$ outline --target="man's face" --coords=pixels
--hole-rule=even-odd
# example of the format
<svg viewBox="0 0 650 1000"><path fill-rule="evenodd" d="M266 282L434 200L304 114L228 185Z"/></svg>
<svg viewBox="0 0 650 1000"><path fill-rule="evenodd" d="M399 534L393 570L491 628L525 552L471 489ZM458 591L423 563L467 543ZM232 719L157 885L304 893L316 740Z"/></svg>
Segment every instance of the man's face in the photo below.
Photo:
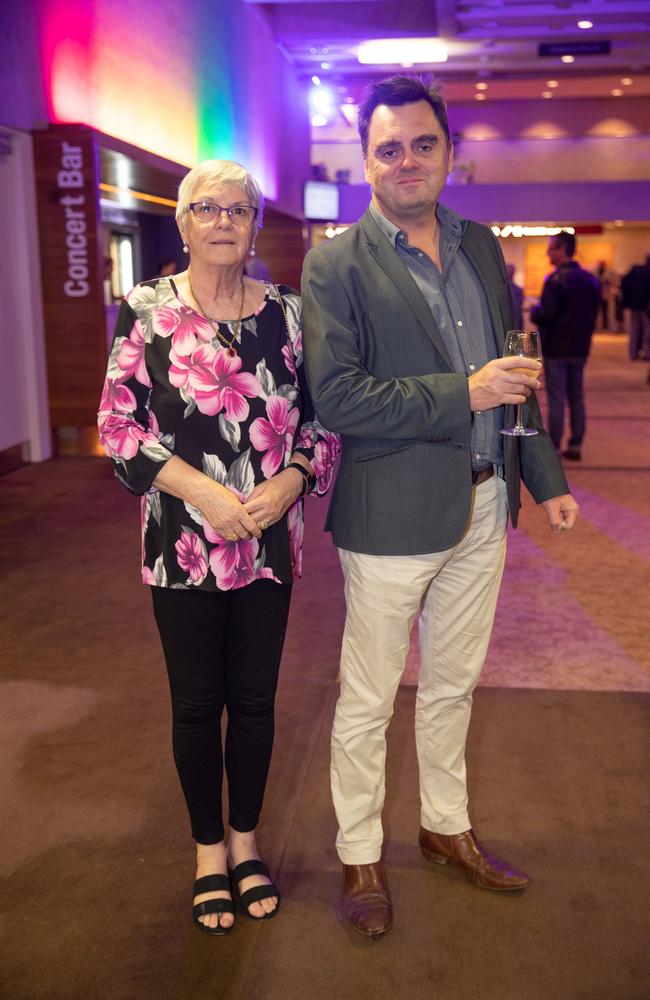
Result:
<svg viewBox="0 0 650 1000"><path fill-rule="evenodd" d="M548 244L547 253L550 262L554 267L558 267L563 262L568 259L566 253L564 245L561 241L558 241L555 237L551 237Z"/></svg>
<svg viewBox="0 0 650 1000"><path fill-rule="evenodd" d="M434 210L453 163L453 152L448 146L442 129L430 105L424 100L397 107L379 105L374 111L369 122L368 149L364 165L365 180L371 185L374 198L383 214L398 226L428 215Z"/></svg>

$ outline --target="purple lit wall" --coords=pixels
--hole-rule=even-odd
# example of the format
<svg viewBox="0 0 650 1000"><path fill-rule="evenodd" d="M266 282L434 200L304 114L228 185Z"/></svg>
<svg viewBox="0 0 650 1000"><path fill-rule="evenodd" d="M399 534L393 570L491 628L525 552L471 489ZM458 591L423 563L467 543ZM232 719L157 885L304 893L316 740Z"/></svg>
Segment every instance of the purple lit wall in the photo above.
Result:
<svg viewBox="0 0 650 1000"><path fill-rule="evenodd" d="M646 221L650 215L650 181L624 182L530 184L485 184L447 185L441 196L441 201L465 217L484 222L583 223L614 221ZM365 185L341 185L341 193L339 221L346 223L356 221L367 208L370 198L370 188Z"/></svg>

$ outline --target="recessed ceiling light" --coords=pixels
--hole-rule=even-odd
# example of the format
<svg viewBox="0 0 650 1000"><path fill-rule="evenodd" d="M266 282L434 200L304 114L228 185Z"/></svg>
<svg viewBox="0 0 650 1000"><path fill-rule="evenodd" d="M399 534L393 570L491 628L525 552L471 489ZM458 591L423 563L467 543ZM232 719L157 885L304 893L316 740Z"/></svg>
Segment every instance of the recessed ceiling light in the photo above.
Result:
<svg viewBox="0 0 650 1000"><path fill-rule="evenodd" d="M546 99L552 98L553 96L553 92L549 90L545 90L547 91L542 92L542 97Z"/></svg>
<svg viewBox="0 0 650 1000"><path fill-rule="evenodd" d="M482 91L487 90L488 86L488 84L484 82L479 82L475 83L475 85L476 90Z"/></svg>
<svg viewBox="0 0 650 1000"><path fill-rule="evenodd" d="M437 38L384 38L361 42L357 50L357 58L360 64L391 65L408 63L415 64L422 64L446 62L448 57L446 46Z"/></svg>
<svg viewBox="0 0 650 1000"><path fill-rule="evenodd" d="M547 87L552 88L556 88L559 86L559 82L556 80L548 80L546 83Z"/></svg>
<svg viewBox="0 0 650 1000"><path fill-rule="evenodd" d="M564 63L569 64L574 62L576 58L572 55L568 54L561 56L561 61Z"/></svg>
<svg viewBox="0 0 650 1000"><path fill-rule="evenodd" d="M482 101L486 100L486 94L483 92L477 92L475 95L475 100Z"/></svg>
<svg viewBox="0 0 650 1000"><path fill-rule="evenodd" d="M328 62L321 62L321 69L325 70L329 70L331 68L331 64Z"/></svg>
<svg viewBox="0 0 650 1000"><path fill-rule="evenodd" d="M319 77L317 75L313 75L311 79L314 86L319 86L321 85L321 81Z"/></svg>
<svg viewBox="0 0 650 1000"><path fill-rule="evenodd" d="M577 22L578 28L585 30L589 29L593 27L593 22L589 20L581 20Z"/></svg>
<svg viewBox="0 0 650 1000"><path fill-rule="evenodd" d="M634 82L632 78L628 77L623 77L620 82L624 86L631 86Z"/></svg>
<svg viewBox="0 0 650 1000"><path fill-rule="evenodd" d="M619 97L622 96L623 92L620 88L616 88L611 90L611 95L615 97Z"/></svg>

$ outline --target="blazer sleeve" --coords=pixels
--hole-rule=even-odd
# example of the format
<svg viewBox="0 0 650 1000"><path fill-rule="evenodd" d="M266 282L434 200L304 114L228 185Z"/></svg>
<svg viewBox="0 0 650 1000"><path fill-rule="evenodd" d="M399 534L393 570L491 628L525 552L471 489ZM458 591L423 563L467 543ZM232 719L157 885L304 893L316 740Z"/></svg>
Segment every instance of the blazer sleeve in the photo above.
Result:
<svg viewBox="0 0 650 1000"><path fill-rule="evenodd" d="M315 409L321 422L332 431L350 436L391 439L450 440L469 442L471 427L468 385L464 374L434 373L418 376L383 379L374 376L365 365L359 342L358 321L344 283L328 256L317 247L308 252L303 270L302 288L305 367Z"/></svg>

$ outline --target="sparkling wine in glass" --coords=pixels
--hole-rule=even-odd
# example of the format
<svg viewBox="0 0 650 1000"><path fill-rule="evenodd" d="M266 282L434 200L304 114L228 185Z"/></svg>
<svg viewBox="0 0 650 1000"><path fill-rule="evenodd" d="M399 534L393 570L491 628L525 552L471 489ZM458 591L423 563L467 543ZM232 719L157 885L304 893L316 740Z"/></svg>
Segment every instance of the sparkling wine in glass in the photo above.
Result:
<svg viewBox="0 0 650 1000"><path fill-rule="evenodd" d="M527 332L520 330L511 330L506 333L503 356L508 357L516 356L528 359L532 359L542 362L542 357L540 337L538 332ZM533 436L538 434L537 430L525 427L522 422L522 404L517 404L516 425L501 430L502 434L509 436ZM526 365L522 363L522 369L525 369Z"/></svg>

